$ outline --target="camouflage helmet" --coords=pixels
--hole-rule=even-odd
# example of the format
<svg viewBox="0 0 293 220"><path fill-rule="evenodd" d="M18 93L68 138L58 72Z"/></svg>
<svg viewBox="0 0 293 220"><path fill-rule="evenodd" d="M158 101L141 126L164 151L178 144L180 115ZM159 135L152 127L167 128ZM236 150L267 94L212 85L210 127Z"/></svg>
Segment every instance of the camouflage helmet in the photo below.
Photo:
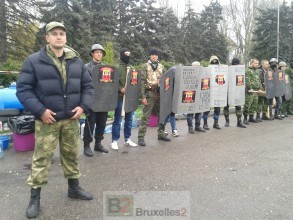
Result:
<svg viewBox="0 0 293 220"><path fill-rule="evenodd" d="M279 67L287 67L287 66L286 62L282 61L279 63Z"/></svg>
<svg viewBox="0 0 293 220"><path fill-rule="evenodd" d="M271 63L278 63L278 60L275 58L270 58L272 59L268 62Z"/></svg>
<svg viewBox="0 0 293 220"><path fill-rule="evenodd" d="M89 53L90 56L92 56L92 52L95 50L101 50L103 54L103 56L106 56L106 52L102 45L98 44L94 44L94 46L93 44Z"/></svg>
<svg viewBox="0 0 293 220"><path fill-rule="evenodd" d="M192 64L192 66L201 66L200 62L196 61L195 60Z"/></svg>

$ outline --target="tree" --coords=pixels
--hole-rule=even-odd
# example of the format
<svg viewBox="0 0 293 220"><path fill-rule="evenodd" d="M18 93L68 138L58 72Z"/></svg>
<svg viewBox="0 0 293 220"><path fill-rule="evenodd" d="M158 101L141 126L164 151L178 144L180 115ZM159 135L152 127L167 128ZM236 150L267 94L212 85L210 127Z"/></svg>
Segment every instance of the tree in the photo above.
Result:
<svg viewBox="0 0 293 220"><path fill-rule="evenodd" d="M256 19L256 27L254 32L253 43L253 49L250 55L259 59L269 59L277 55L277 8L269 8L267 9L259 9L260 15ZM292 37L293 31L293 15L292 4L290 8L284 1L280 8L280 32L279 39L280 37L279 46L279 60L289 60L293 55Z"/></svg>
<svg viewBox="0 0 293 220"><path fill-rule="evenodd" d="M191 6L191 2L189 1L188 0L187 6L187 10L185 15L182 20L181 25L181 30L183 37L183 46L185 53L184 59L182 63L186 63L191 64L193 61L202 59L201 58L203 53L203 49L201 46L202 38L201 34L202 28L199 16L196 14Z"/></svg>
<svg viewBox="0 0 293 220"><path fill-rule="evenodd" d="M54 0L52 1L48 0L38 2L39 12L40 10L41 16L40 21L44 23L48 23L52 21L56 21L60 22L64 24L67 30L67 45L77 50L80 54L83 59L88 59L88 52L89 48L92 44L93 40L92 33L89 24L89 15L81 5L80 1L76 0ZM38 47L43 46L45 42L38 38L38 43L42 44L37 46ZM44 27L39 35L39 38L43 36L45 27Z"/></svg>
<svg viewBox="0 0 293 220"><path fill-rule="evenodd" d="M0 0L0 26L1 30L0 37L0 64L2 64L9 59L11 59L22 62L24 58L29 54L33 52L33 48L30 40L26 40L35 35L36 27L38 24L36 21L36 13L34 5L34 1L24 0L20 1L10 0ZM18 54L19 50L23 51L21 55Z"/></svg>
<svg viewBox="0 0 293 220"><path fill-rule="evenodd" d="M209 60L210 56L214 55L218 56L221 61L225 63L228 61L228 55L229 53L227 40L223 34L219 30L219 23L222 19L222 8L218 1L212 0L209 6L205 6L205 9L201 12L201 16L200 21L202 28L201 36L202 35L200 44L203 49L201 53L201 60Z"/></svg>

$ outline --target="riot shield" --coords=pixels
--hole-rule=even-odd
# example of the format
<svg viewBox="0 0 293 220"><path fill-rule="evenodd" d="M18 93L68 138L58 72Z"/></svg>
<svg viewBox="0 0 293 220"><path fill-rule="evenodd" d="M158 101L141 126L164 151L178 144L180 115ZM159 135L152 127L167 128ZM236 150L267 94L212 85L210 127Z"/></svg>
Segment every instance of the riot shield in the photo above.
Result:
<svg viewBox="0 0 293 220"><path fill-rule="evenodd" d="M211 72L207 71L207 68L199 67L193 67L196 68L196 74L197 74L199 78L199 82L200 82L197 88L196 93L197 94L195 98L195 113L205 112L210 110L210 91L211 84L210 73Z"/></svg>
<svg viewBox="0 0 293 220"><path fill-rule="evenodd" d="M172 101L173 97L174 79L174 75L175 71L174 69L170 69L170 70L163 74L160 79L160 112L159 121L160 123L164 122L165 118L172 112Z"/></svg>
<svg viewBox="0 0 293 220"><path fill-rule="evenodd" d="M228 83L228 66L226 65L210 65L208 68L211 73L211 88L210 103L210 107L225 107L227 104Z"/></svg>
<svg viewBox="0 0 293 220"><path fill-rule="evenodd" d="M115 109L117 105L118 96L119 80L119 73L116 68L116 67L104 65L98 65L93 68L93 70L92 75L94 87L94 97L92 109L95 112L106 112L115 110Z"/></svg>
<svg viewBox="0 0 293 220"><path fill-rule="evenodd" d="M271 99L275 97L276 95L276 90L274 80L274 74L272 70L268 70L268 72L267 70L264 76L265 84L266 97L267 99Z"/></svg>
<svg viewBox="0 0 293 220"><path fill-rule="evenodd" d="M290 78L288 74L285 74L285 100L290 100L292 97L292 91Z"/></svg>
<svg viewBox="0 0 293 220"><path fill-rule="evenodd" d="M278 71L274 73L274 79L276 91L276 97L282 97L285 93L285 82L284 71L278 70Z"/></svg>
<svg viewBox="0 0 293 220"><path fill-rule="evenodd" d="M244 105L245 101L245 66L243 65L233 65L228 67L228 104L231 106L239 106Z"/></svg>
<svg viewBox="0 0 293 220"><path fill-rule="evenodd" d="M173 99L172 104L172 112L180 114L189 113L195 113L196 111L196 104L197 88L200 84L200 79L199 74L195 74L202 68L196 68L192 66L176 66L175 76L174 91Z"/></svg>
<svg viewBox="0 0 293 220"><path fill-rule="evenodd" d="M124 104L124 109L126 113L136 110L139 104L139 97L141 93L141 75L140 71L130 69L127 75L126 90Z"/></svg>

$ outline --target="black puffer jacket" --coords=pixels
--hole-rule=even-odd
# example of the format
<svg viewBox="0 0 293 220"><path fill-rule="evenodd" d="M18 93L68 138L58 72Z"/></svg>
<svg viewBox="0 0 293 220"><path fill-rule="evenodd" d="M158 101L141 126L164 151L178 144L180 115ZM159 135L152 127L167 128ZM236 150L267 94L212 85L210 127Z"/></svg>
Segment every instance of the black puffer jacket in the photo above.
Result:
<svg viewBox="0 0 293 220"><path fill-rule="evenodd" d="M45 46L41 51L31 55L24 61L17 83L17 90L16 94L18 98L27 110L33 113L38 120L47 108L56 113L55 118L58 122L58 120L71 118L74 114L72 111L75 107L79 106L83 108L86 113L90 109L93 97L93 84L92 79L88 71L85 67L81 59L79 59L73 50L66 48L65 52L67 81L65 87L63 79L58 69L51 58L47 55ZM66 56L69 52L71 56Z"/></svg>

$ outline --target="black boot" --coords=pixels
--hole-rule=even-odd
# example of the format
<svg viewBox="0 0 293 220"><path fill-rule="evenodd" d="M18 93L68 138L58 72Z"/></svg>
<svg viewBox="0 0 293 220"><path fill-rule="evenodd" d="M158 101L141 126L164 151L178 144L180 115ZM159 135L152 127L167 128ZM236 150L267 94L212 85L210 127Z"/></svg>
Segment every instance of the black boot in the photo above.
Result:
<svg viewBox="0 0 293 220"><path fill-rule="evenodd" d="M188 130L188 132L194 134L195 132L193 128L194 127L189 127Z"/></svg>
<svg viewBox="0 0 293 220"><path fill-rule="evenodd" d="M218 123L218 120L214 120L213 128L221 130L219 129L221 129Z"/></svg>
<svg viewBox="0 0 293 220"><path fill-rule="evenodd" d="M270 119L266 114L264 111L262 115L262 120L270 120Z"/></svg>
<svg viewBox="0 0 293 220"><path fill-rule="evenodd" d="M93 155L93 153L90 147L90 144L88 143L84 143L84 155L90 157L94 156Z"/></svg>
<svg viewBox="0 0 293 220"><path fill-rule="evenodd" d="M249 115L249 122L256 123L258 123L258 121L254 119L253 115Z"/></svg>
<svg viewBox="0 0 293 220"><path fill-rule="evenodd" d="M275 114L274 118L280 120L282 120L282 118L279 114Z"/></svg>
<svg viewBox="0 0 293 220"><path fill-rule="evenodd" d="M138 138L138 144L141 146L146 146L146 142L145 142L144 138Z"/></svg>
<svg viewBox="0 0 293 220"><path fill-rule="evenodd" d="M93 198L93 196L89 193L84 191L79 185L79 179L68 179L68 187L69 185L68 192L68 197L73 198L84 200L92 200Z"/></svg>
<svg viewBox="0 0 293 220"><path fill-rule="evenodd" d="M237 127L244 128L246 128L246 126L242 123L241 118L242 117L238 117L237 120Z"/></svg>
<svg viewBox="0 0 293 220"><path fill-rule="evenodd" d="M30 200L29 205L26 210L26 214L27 218L32 219L30 218L35 218L39 215L38 214L40 207L40 196L41 188L35 188L37 189L31 188L31 196Z"/></svg>
<svg viewBox="0 0 293 220"><path fill-rule="evenodd" d="M260 113L257 113L256 119L256 121L261 122L262 122L262 119L260 117Z"/></svg>
<svg viewBox="0 0 293 220"><path fill-rule="evenodd" d="M208 127L207 121L204 121L203 129L204 128L206 130L210 130L209 125Z"/></svg>
<svg viewBox="0 0 293 220"><path fill-rule="evenodd" d="M105 148L104 147L101 143L101 140L96 140L94 148L95 151L98 151L104 153L108 153L108 150Z"/></svg>
<svg viewBox="0 0 293 220"><path fill-rule="evenodd" d="M224 118L226 119L225 127L229 127L230 125L230 123L229 116Z"/></svg>
<svg viewBox="0 0 293 220"><path fill-rule="evenodd" d="M205 132L205 130L200 127L196 127L194 131L201 132Z"/></svg>
<svg viewBox="0 0 293 220"><path fill-rule="evenodd" d="M158 136L158 140L166 141L168 141L166 142L171 141L171 139L164 135L165 136Z"/></svg>
<svg viewBox="0 0 293 220"><path fill-rule="evenodd" d="M244 118L243 123L247 125L249 125L249 123L247 119L247 115L245 115Z"/></svg>

